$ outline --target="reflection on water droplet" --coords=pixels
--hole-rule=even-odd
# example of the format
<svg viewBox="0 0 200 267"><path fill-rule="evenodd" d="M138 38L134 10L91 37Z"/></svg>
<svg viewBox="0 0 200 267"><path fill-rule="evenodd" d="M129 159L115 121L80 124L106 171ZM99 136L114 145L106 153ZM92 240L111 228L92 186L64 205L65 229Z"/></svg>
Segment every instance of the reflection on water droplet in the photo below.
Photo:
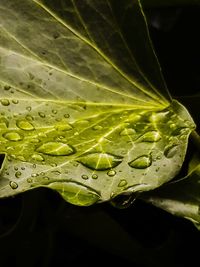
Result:
<svg viewBox="0 0 200 267"><path fill-rule="evenodd" d="M87 180L89 178L87 177L89 176L85 175L80 176L83 178L81 179Z"/></svg>
<svg viewBox="0 0 200 267"><path fill-rule="evenodd" d="M97 125L93 127L93 130L102 130L104 128L102 126L98 125Z"/></svg>
<svg viewBox="0 0 200 267"><path fill-rule="evenodd" d="M118 156L113 155L106 153L92 153L90 154L85 155L87 156L80 157L77 161L81 163L85 166L92 169L93 170L107 170L115 167L121 163L122 162L122 158Z"/></svg>
<svg viewBox="0 0 200 267"><path fill-rule="evenodd" d="M19 171L18 170L15 174L15 177L18 178L20 177L22 173Z"/></svg>
<svg viewBox="0 0 200 267"><path fill-rule="evenodd" d="M111 176L115 176L116 172L117 171L111 170L110 169L107 173L107 175L113 177Z"/></svg>
<svg viewBox="0 0 200 267"><path fill-rule="evenodd" d="M62 195L63 198L68 202L75 205L82 206L89 206L95 203L100 199L100 195L98 193L91 189L83 185L75 183L76 182L65 182L59 183L60 182L55 182L48 185L48 187L55 190Z"/></svg>
<svg viewBox="0 0 200 267"><path fill-rule="evenodd" d="M32 107L31 109L31 106L29 106L25 108L27 109L25 110L31 111Z"/></svg>
<svg viewBox="0 0 200 267"><path fill-rule="evenodd" d="M6 132L8 133L4 133L3 136L4 138L10 141L19 141L23 139L23 138L19 133L15 132Z"/></svg>
<svg viewBox="0 0 200 267"><path fill-rule="evenodd" d="M141 141L146 142L156 142L160 140L161 138L161 137L158 131L148 131L150 132L146 132L141 138Z"/></svg>
<svg viewBox="0 0 200 267"><path fill-rule="evenodd" d="M166 148L164 152L164 155L168 158L172 158L177 153L178 149L178 145L173 145L166 147Z"/></svg>
<svg viewBox="0 0 200 267"><path fill-rule="evenodd" d="M93 174L92 177L92 179L98 179L98 175L97 174Z"/></svg>
<svg viewBox="0 0 200 267"><path fill-rule="evenodd" d="M56 130L61 131L69 131L73 129L73 128L70 124L66 123L62 124L57 124L55 127Z"/></svg>
<svg viewBox="0 0 200 267"><path fill-rule="evenodd" d="M132 128L127 128L123 130L120 132L120 135L123 136L133 135L137 132Z"/></svg>
<svg viewBox="0 0 200 267"><path fill-rule="evenodd" d="M17 127L23 130L27 131L31 131L35 129L33 125L33 123L32 125L29 121L23 120L18 121L16 123Z"/></svg>
<svg viewBox="0 0 200 267"><path fill-rule="evenodd" d="M18 188L18 184L15 182L11 181L9 184L12 189L17 189Z"/></svg>
<svg viewBox="0 0 200 267"><path fill-rule="evenodd" d="M13 99L12 102L14 104L18 104L20 102L16 99Z"/></svg>
<svg viewBox="0 0 200 267"><path fill-rule="evenodd" d="M149 156L145 155L141 156L128 163L130 167L139 169L143 169L149 167L152 163L152 159L150 155Z"/></svg>
<svg viewBox="0 0 200 267"><path fill-rule="evenodd" d="M34 160L41 161L44 161L44 157L39 154L34 154L30 157Z"/></svg>
<svg viewBox="0 0 200 267"><path fill-rule="evenodd" d="M42 112L38 112L38 114L41 118L45 118L47 116Z"/></svg>
<svg viewBox="0 0 200 267"><path fill-rule="evenodd" d="M127 181L124 179L120 180L120 181L118 185L118 187L123 187L127 185Z"/></svg>
<svg viewBox="0 0 200 267"><path fill-rule="evenodd" d="M65 156L70 155L74 153L75 153L75 151L73 147L67 144L60 142L48 142L46 143L45 143L36 149L37 152L40 152L44 154L55 156Z"/></svg>
<svg viewBox="0 0 200 267"><path fill-rule="evenodd" d="M7 106L10 105L10 101L7 99L1 99L0 101L3 106Z"/></svg>

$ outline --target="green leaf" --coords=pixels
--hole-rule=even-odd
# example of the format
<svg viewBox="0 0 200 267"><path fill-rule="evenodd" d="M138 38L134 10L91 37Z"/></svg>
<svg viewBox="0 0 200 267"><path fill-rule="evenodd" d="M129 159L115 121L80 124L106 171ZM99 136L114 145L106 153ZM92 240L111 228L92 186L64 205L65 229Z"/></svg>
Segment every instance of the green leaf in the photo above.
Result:
<svg viewBox="0 0 200 267"><path fill-rule="evenodd" d="M157 187L173 178L180 170L186 151L188 135L195 126L192 119L185 108L176 101L171 101L150 41L143 12L138 1L77 1L1 0L0 7L0 65L0 152L5 158L1 169L0 188L0 197L10 196L40 186L48 187L56 190L69 202L79 205L90 205L96 202L106 201L120 194L149 190Z"/></svg>
<svg viewBox="0 0 200 267"><path fill-rule="evenodd" d="M189 172L187 176L180 180L173 182L160 188L141 197L144 199L144 200L177 216L182 217L191 221L196 225L199 230L200 228L200 193L199 195L200 189L200 157L198 153L191 161L189 165Z"/></svg>

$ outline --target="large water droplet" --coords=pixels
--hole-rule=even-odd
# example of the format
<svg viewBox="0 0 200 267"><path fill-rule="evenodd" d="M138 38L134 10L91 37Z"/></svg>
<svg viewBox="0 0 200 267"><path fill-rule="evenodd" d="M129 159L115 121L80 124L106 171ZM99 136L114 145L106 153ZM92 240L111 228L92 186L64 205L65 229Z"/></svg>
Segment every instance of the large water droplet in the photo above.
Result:
<svg viewBox="0 0 200 267"><path fill-rule="evenodd" d="M16 122L17 127L23 130L28 131L34 130L35 128L29 121L25 120L21 120Z"/></svg>
<svg viewBox="0 0 200 267"><path fill-rule="evenodd" d="M31 156L33 160L42 161L44 161L44 157L42 155L38 154L34 154Z"/></svg>
<svg viewBox="0 0 200 267"><path fill-rule="evenodd" d="M149 156L145 155L141 156L128 163L130 167L139 169L143 169L149 167L152 163L152 159L150 155Z"/></svg>
<svg viewBox="0 0 200 267"><path fill-rule="evenodd" d="M60 193L65 200L70 203L75 205L82 206L89 206L93 204L99 200L100 198L99 194L91 189L79 184L77 184L74 182L65 182L59 183L60 182L55 182L50 184L47 186L55 190Z"/></svg>
<svg viewBox="0 0 200 267"><path fill-rule="evenodd" d="M4 133L3 136L4 138L10 141L19 141L23 139L23 138L19 133L15 132L6 132L8 133Z"/></svg>
<svg viewBox="0 0 200 267"><path fill-rule="evenodd" d="M120 132L120 135L123 136L133 135L137 132L132 128L127 128L123 130Z"/></svg>
<svg viewBox="0 0 200 267"><path fill-rule="evenodd" d="M12 189L17 189L18 188L18 184L15 182L11 181L9 184Z"/></svg>
<svg viewBox="0 0 200 267"><path fill-rule="evenodd" d="M150 132L146 132L141 138L141 141L146 142L156 142L160 140L161 138L161 137L158 131L148 131Z"/></svg>
<svg viewBox="0 0 200 267"><path fill-rule="evenodd" d="M178 149L178 145L173 145L166 147L166 148L164 152L164 155L168 158L172 158L177 153Z"/></svg>
<svg viewBox="0 0 200 267"><path fill-rule="evenodd" d="M78 162L82 163L85 166L94 170L105 170L110 169L117 166L118 165L122 162L122 158L118 156L113 155L106 153L91 153L78 159Z"/></svg>
<svg viewBox="0 0 200 267"><path fill-rule="evenodd" d="M0 101L3 106L7 106L10 105L10 101L7 99L1 99Z"/></svg>
<svg viewBox="0 0 200 267"><path fill-rule="evenodd" d="M70 155L74 153L75 153L75 151L73 147L67 144L60 142L48 142L46 143L45 143L36 149L37 152L40 152L44 154L55 156L65 156Z"/></svg>

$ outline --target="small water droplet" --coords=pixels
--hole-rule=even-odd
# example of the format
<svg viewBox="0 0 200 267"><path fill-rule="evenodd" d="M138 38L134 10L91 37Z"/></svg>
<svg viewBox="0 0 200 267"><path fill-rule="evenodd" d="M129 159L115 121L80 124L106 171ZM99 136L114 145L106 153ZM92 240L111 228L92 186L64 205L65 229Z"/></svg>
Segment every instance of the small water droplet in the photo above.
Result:
<svg viewBox="0 0 200 267"><path fill-rule="evenodd" d="M130 167L139 169L143 169L149 167L152 163L152 159L150 155L149 156L145 155L141 156L128 163Z"/></svg>
<svg viewBox="0 0 200 267"><path fill-rule="evenodd" d="M97 174L93 174L92 177L92 179L98 179L98 175Z"/></svg>
<svg viewBox="0 0 200 267"><path fill-rule="evenodd" d="M127 181L124 179L120 180L120 181L118 185L118 187L123 187L127 185Z"/></svg>
<svg viewBox="0 0 200 267"><path fill-rule="evenodd" d="M60 171L56 170L50 172L53 174L58 176L62 173Z"/></svg>
<svg viewBox="0 0 200 267"><path fill-rule="evenodd" d="M19 171L18 170L15 174L15 177L18 178L20 177L22 173Z"/></svg>
<svg viewBox="0 0 200 267"><path fill-rule="evenodd" d="M35 128L29 121L25 120L21 120L16 122L17 127L23 130L27 131L31 131L35 129Z"/></svg>
<svg viewBox="0 0 200 267"><path fill-rule="evenodd" d="M18 184L15 182L11 181L9 184L12 189L17 189L18 188Z"/></svg>
<svg viewBox="0 0 200 267"><path fill-rule="evenodd" d="M47 116L42 112L38 112L38 114L41 118L45 118Z"/></svg>
<svg viewBox="0 0 200 267"><path fill-rule="evenodd" d="M80 157L77 161L81 163L85 166L93 170L107 170L115 167L121 163L122 162L122 158L121 157L106 153L100 153L96 152L98 153L92 153L85 155L87 156Z"/></svg>
<svg viewBox="0 0 200 267"><path fill-rule="evenodd" d="M74 153L75 153L75 151L73 147L67 144L60 142L48 142L43 144L35 150L38 152L40 152L44 154L55 156L65 156L70 155Z"/></svg>
<svg viewBox="0 0 200 267"><path fill-rule="evenodd" d="M10 101L7 99L1 99L0 101L3 106L7 106L10 105Z"/></svg>
<svg viewBox="0 0 200 267"><path fill-rule="evenodd" d="M38 176L37 173L33 173L32 172L31 177L37 177Z"/></svg>
<svg viewBox="0 0 200 267"><path fill-rule="evenodd" d="M161 138L161 137L158 131L148 131L150 132L146 132L141 138L141 141L146 142L156 142L160 140Z"/></svg>
<svg viewBox="0 0 200 267"><path fill-rule="evenodd" d="M17 165L16 167L15 165L14 170L17 171L18 169Z"/></svg>
<svg viewBox="0 0 200 267"><path fill-rule="evenodd" d="M136 131L132 128L127 128L123 130L120 132L121 137L122 136L127 136L136 134Z"/></svg>
<svg viewBox="0 0 200 267"><path fill-rule="evenodd" d="M52 112L53 114L57 114L57 110L54 110L53 108Z"/></svg>
<svg viewBox="0 0 200 267"><path fill-rule="evenodd" d="M27 182L30 183L34 182L33 181L31 178L27 178Z"/></svg>
<svg viewBox="0 0 200 267"><path fill-rule="evenodd" d="M42 155L38 154L34 154L31 156L33 160L42 161L44 161L44 157Z"/></svg>
<svg viewBox="0 0 200 267"><path fill-rule="evenodd" d="M23 139L23 138L19 133L15 132L6 132L8 133L4 133L3 136L4 138L10 141L19 141Z"/></svg>
<svg viewBox="0 0 200 267"><path fill-rule="evenodd" d="M28 106L27 108L26 106L26 110L30 112L32 108L30 107L32 106Z"/></svg>
<svg viewBox="0 0 200 267"><path fill-rule="evenodd" d="M57 124L55 127L56 130L61 131L69 131L73 129L73 128L70 124L66 123L64 124Z"/></svg>
<svg viewBox="0 0 200 267"><path fill-rule="evenodd" d="M98 125L97 125L93 127L93 130L102 130L104 128L102 126Z"/></svg>
<svg viewBox="0 0 200 267"><path fill-rule="evenodd" d="M110 169L107 173L108 177L109 175L110 177L115 176L116 172L117 171L111 170Z"/></svg>
<svg viewBox="0 0 200 267"><path fill-rule="evenodd" d="M71 116L68 114L64 114L65 119L66 118L69 118Z"/></svg>
<svg viewBox="0 0 200 267"><path fill-rule="evenodd" d="M83 178L81 179L87 180L89 178L87 177L89 176L85 175L80 176Z"/></svg>
<svg viewBox="0 0 200 267"><path fill-rule="evenodd" d="M4 90L8 90L7 91L11 89L11 86L5 85L4 88Z"/></svg>
<svg viewBox="0 0 200 267"><path fill-rule="evenodd" d="M20 102L16 99L13 99L12 102L14 104L18 104Z"/></svg>
<svg viewBox="0 0 200 267"><path fill-rule="evenodd" d="M166 147L166 148L164 152L164 155L168 158L172 158L177 153L178 149L178 145L173 145Z"/></svg>
<svg viewBox="0 0 200 267"><path fill-rule="evenodd" d="M26 120L30 121L34 121L34 120L33 116L29 115L26 115L26 118L25 116Z"/></svg>

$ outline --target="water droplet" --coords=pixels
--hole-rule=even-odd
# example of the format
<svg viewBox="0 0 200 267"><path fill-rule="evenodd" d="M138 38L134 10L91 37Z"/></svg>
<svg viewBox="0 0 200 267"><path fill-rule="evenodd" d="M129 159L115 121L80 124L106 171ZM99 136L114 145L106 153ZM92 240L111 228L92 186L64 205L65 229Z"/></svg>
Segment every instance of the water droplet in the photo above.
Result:
<svg viewBox="0 0 200 267"><path fill-rule="evenodd" d="M74 182L61 182L63 183L57 182L56 182L49 184L48 187L53 189L60 193L65 200L70 203L75 205L82 206L89 206L95 203L100 199L100 195L95 191L85 186L78 184Z"/></svg>
<svg viewBox="0 0 200 267"><path fill-rule="evenodd" d="M87 177L89 176L85 175L80 176L83 178L81 179L87 180L89 178Z"/></svg>
<svg viewBox="0 0 200 267"><path fill-rule="evenodd" d="M160 140L161 138L161 137L158 131L148 131L150 132L146 132L141 138L141 141L146 142L156 142Z"/></svg>
<svg viewBox="0 0 200 267"><path fill-rule="evenodd" d="M69 118L71 116L68 114L64 114L65 119L66 118Z"/></svg>
<svg viewBox="0 0 200 267"><path fill-rule="evenodd" d="M108 177L109 175L110 177L115 176L116 172L117 171L111 170L110 169L107 173Z"/></svg>
<svg viewBox="0 0 200 267"><path fill-rule="evenodd" d="M9 121L5 118L0 118L0 123L2 126L2 123L4 127L8 128L9 124Z"/></svg>
<svg viewBox="0 0 200 267"><path fill-rule="evenodd" d="M123 130L120 132L121 137L122 136L127 136L136 134L136 131L132 128L127 128Z"/></svg>
<svg viewBox="0 0 200 267"><path fill-rule="evenodd" d="M127 181L124 179L120 180L120 181L118 185L118 187L123 187L127 185Z"/></svg>
<svg viewBox="0 0 200 267"><path fill-rule="evenodd" d="M37 173L33 173L32 172L31 177L37 177L39 175Z"/></svg>
<svg viewBox="0 0 200 267"><path fill-rule="evenodd" d="M17 189L18 188L18 184L15 182L11 181L9 184L12 189Z"/></svg>
<svg viewBox="0 0 200 267"><path fill-rule="evenodd" d="M57 110L54 110L53 108L52 112L53 114L57 114Z"/></svg>
<svg viewBox="0 0 200 267"><path fill-rule="evenodd" d="M23 139L23 138L19 133L15 132L6 132L8 133L4 133L3 136L4 138L10 141L19 141Z"/></svg>
<svg viewBox="0 0 200 267"><path fill-rule="evenodd" d="M50 172L53 174L58 176L62 173L60 171L56 170Z"/></svg>
<svg viewBox="0 0 200 267"><path fill-rule="evenodd" d="M104 128L102 126L98 125L97 125L93 127L93 130L102 130Z"/></svg>
<svg viewBox="0 0 200 267"><path fill-rule="evenodd" d="M27 182L30 183L34 182L33 181L31 178L27 178Z"/></svg>
<svg viewBox="0 0 200 267"><path fill-rule="evenodd" d="M38 112L38 114L41 118L45 118L47 116L42 112Z"/></svg>
<svg viewBox="0 0 200 267"><path fill-rule="evenodd" d="M172 158L177 153L178 149L178 145L173 145L166 147L166 148L164 152L164 155L168 158Z"/></svg>
<svg viewBox="0 0 200 267"><path fill-rule="evenodd" d="M34 154L31 156L33 160L42 161L44 161L44 157L42 155L38 154Z"/></svg>
<svg viewBox="0 0 200 267"><path fill-rule="evenodd" d="M92 177L92 179L98 179L98 175L97 174L93 174Z"/></svg>
<svg viewBox="0 0 200 267"><path fill-rule="evenodd" d="M25 120L21 120L16 122L17 127L23 130L27 131L31 131L35 129L35 128L29 121Z"/></svg>
<svg viewBox="0 0 200 267"><path fill-rule="evenodd" d="M15 177L18 178L20 177L22 173L19 171L18 170L15 174Z"/></svg>
<svg viewBox="0 0 200 267"><path fill-rule="evenodd" d="M143 169L148 167L152 164L152 160L151 156L150 156L145 155L141 156L128 163L130 167L139 169Z"/></svg>
<svg viewBox="0 0 200 267"><path fill-rule="evenodd" d="M0 101L3 106L7 106L10 105L10 101L7 99L1 99Z"/></svg>
<svg viewBox="0 0 200 267"><path fill-rule="evenodd" d="M14 104L18 104L20 102L16 99L13 99L12 102Z"/></svg>
<svg viewBox="0 0 200 267"><path fill-rule="evenodd" d="M55 127L56 130L61 131L69 131L73 129L73 128L70 124L66 123L64 124L57 124Z"/></svg>
<svg viewBox="0 0 200 267"><path fill-rule="evenodd" d="M26 115L26 120L31 121L35 120L34 119L31 115Z"/></svg>
<svg viewBox="0 0 200 267"><path fill-rule="evenodd" d="M36 149L38 153L39 152L40 152L44 154L55 156L65 156L70 155L74 153L75 153L75 151L73 147L67 144L60 142L49 142L45 143Z"/></svg>
<svg viewBox="0 0 200 267"><path fill-rule="evenodd" d="M31 109L31 106L30 106L26 107L27 112L28 111L31 111L32 107Z"/></svg>
<svg viewBox="0 0 200 267"><path fill-rule="evenodd" d="M92 154L87 154L87 155L80 158L77 161L81 163L85 166L94 170L105 170L113 168L120 164L122 162L122 158L118 156L113 155L106 153L90 153Z"/></svg>
<svg viewBox="0 0 200 267"><path fill-rule="evenodd" d="M4 90L8 90L7 91L11 89L11 86L5 85L4 88Z"/></svg>
<svg viewBox="0 0 200 267"><path fill-rule="evenodd" d="M17 165L16 167L15 165L14 170L17 171L18 169Z"/></svg>

